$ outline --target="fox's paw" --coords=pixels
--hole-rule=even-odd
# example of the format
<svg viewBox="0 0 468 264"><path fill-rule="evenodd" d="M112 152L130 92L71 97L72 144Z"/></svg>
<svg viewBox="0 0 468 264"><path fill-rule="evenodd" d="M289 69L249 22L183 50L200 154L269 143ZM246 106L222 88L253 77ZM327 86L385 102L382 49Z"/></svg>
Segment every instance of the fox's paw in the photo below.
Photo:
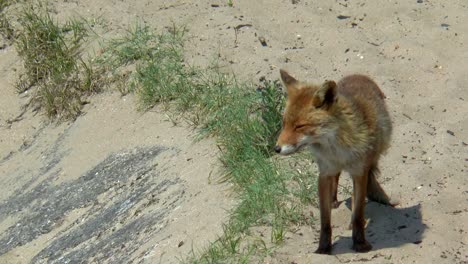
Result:
<svg viewBox="0 0 468 264"><path fill-rule="evenodd" d="M331 253L332 246L330 245L326 245L328 246L319 246L317 250L314 252L317 254L325 254L330 255Z"/></svg>
<svg viewBox="0 0 468 264"><path fill-rule="evenodd" d="M372 248L371 244L364 240L363 242L354 242L352 248L353 250L357 252L364 253L370 251Z"/></svg>

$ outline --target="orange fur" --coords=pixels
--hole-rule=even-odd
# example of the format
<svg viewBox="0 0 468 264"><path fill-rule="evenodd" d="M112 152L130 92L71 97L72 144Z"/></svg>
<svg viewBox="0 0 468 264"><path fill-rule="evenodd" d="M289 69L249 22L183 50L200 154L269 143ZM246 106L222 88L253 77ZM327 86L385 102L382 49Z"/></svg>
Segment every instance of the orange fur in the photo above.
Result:
<svg viewBox="0 0 468 264"><path fill-rule="evenodd" d="M333 81L326 81L319 86L298 81L284 70L279 70L288 96L283 119L283 127L278 139L275 151L283 155L295 153L304 147L310 147L314 153L319 167L319 194L321 218L321 229L319 246L316 253L331 253L331 207L339 205L336 196L339 176L341 171L348 171L353 178L352 217L351 225L353 229L353 249L359 252L370 251L371 245L365 240L364 229L364 216L365 198L389 205L395 205L385 193L376 179L378 172L378 162L380 155L386 151L389 145L392 129L391 121L384 100L385 96L376 84L369 77L361 75L353 75L345 77L337 83Z"/></svg>

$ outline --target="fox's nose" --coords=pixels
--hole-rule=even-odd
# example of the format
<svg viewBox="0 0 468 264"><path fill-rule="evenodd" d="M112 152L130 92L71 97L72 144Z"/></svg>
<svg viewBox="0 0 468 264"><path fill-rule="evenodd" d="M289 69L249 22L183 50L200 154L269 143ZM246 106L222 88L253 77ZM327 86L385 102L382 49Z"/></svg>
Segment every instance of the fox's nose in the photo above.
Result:
<svg viewBox="0 0 468 264"><path fill-rule="evenodd" d="M280 153L281 151L281 147L277 145L274 147L274 151L277 153Z"/></svg>

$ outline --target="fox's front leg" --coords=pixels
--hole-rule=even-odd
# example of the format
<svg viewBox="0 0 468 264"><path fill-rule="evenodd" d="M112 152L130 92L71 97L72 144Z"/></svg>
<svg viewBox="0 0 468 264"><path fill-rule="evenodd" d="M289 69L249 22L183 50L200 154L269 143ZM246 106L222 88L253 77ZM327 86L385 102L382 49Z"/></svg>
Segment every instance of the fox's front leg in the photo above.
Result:
<svg viewBox="0 0 468 264"><path fill-rule="evenodd" d="M315 253L324 254L330 254L332 246L331 241L332 234L331 223L331 211L333 191L335 177L330 176L321 174L318 180L318 186L320 210L320 221L321 226L320 233L319 246Z"/></svg>
<svg viewBox="0 0 468 264"><path fill-rule="evenodd" d="M365 201L367 189L368 175L367 170L365 173L358 175L352 175L353 179L353 190L352 213L352 218L351 222L352 228L352 236L353 244L352 249L358 252L366 252L371 251L372 247L365 238L365 220L364 215L365 205Z"/></svg>

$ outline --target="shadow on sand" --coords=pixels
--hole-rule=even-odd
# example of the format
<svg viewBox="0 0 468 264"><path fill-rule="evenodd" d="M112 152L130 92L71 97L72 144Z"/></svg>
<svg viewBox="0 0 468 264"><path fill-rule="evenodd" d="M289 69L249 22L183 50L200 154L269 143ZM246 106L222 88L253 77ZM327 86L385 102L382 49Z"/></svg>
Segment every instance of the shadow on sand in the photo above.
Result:
<svg viewBox="0 0 468 264"><path fill-rule="evenodd" d="M366 238L373 246L372 251L385 248L394 248L399 247L405 244L418 244L422 242L424 232L427 227L422 221L421 209L421 205L416 205L405 208L391 207L373 202L369 202L366 207L366 217L369 221L366 230ZM333 245L333 254L355 253L351 248L353 239L349 236L340 236ZM346 203L347 207L350 208L350 198Z"/></svg>

